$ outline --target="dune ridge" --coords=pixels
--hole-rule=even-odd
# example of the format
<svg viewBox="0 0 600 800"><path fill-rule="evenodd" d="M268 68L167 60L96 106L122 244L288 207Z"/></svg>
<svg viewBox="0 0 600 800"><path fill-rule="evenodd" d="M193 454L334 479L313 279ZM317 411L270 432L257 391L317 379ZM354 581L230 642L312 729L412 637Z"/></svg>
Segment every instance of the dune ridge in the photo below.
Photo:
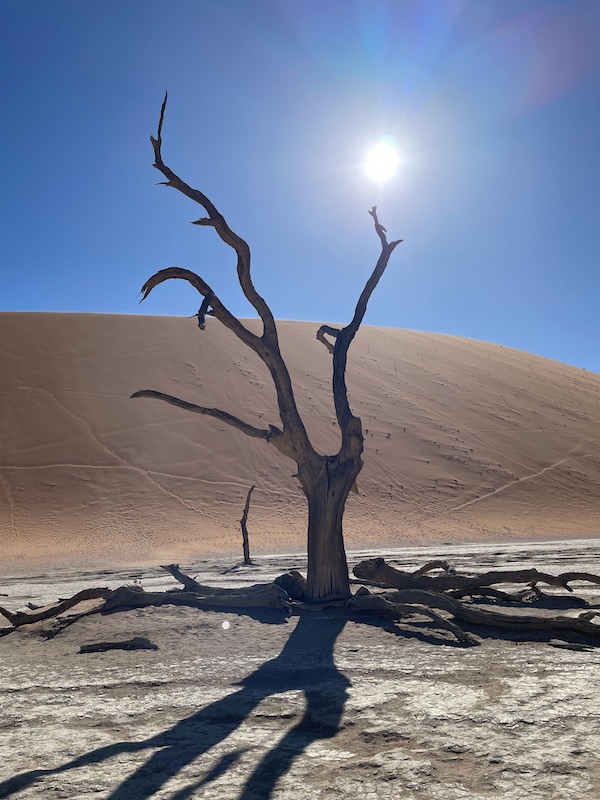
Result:
<svg viewBox="0 0 600 800"><path fill-rule="evenodd" d="M151 387L202 405L220 407L256 425L279 424L274 393L265 365L213 319L201 333L193 320L168 317L41 313L1 313L0 318L0 540L4 565L128 563L187 558L241 549L239 521L249 485L256 484L248 525L254 553L304 550L305 509L292 464L271 447L213 419L191 414L151 399L128 399L135 390ZM505 347L452 336L364 326L350 349L348 381L351 406L362 418L365 435L365 466L359 478L359 495L350 497L344 519L348 547L397 547L403 544L599 536L600 530L600 375ZM311 440L321 452L335 450L338 440L330 389L332 359L315 338L318 323L279 322L281 343Z"/></svg>

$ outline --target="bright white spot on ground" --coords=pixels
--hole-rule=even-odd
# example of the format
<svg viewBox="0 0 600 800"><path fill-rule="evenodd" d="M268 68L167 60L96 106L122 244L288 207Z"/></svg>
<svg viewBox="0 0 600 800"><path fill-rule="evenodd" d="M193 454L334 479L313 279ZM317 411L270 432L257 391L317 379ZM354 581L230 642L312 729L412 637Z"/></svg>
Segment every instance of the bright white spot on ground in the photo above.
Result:
<svg viewBox="0 0 600 800"><path fill-rule="evenodd" d="M222 622L222 627L224 630L228 630L230 627L230 622L226 620Z"/></svg>
<svg viewBox="0 0 600 800"><path fill-rule="evenodd" d="M385 181L392 177L396 171L400 160L397 152L393 145L386 141L382 141L372 148L367 155L365 163L365 169L368 176L378 181Z"/></svg>

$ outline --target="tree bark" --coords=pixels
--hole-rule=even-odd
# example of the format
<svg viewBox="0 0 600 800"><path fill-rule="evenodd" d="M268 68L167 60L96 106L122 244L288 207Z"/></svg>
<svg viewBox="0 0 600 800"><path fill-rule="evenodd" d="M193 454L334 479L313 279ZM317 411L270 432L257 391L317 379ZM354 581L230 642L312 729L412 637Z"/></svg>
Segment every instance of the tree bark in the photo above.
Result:
<svg viewBox="0 0 600 800"><path fill-rule="evenodd" d="M247 522L252 493L256 485L252 485L248 492L242 517L240 521L242 534L243 554L243 561L244 565L253 565L250 556L249 538L247 526Z"/></svg>
<svg viewBox="0 0 600 800"><path fill-rule="evenodd" d="M476 607L438 592L416 589L407 589L379 594L370 594L366 591L358 593L351 600L351 607L363 610L379 610L391 613L405 614L410 607L416 613L420 607L438 608L452 614L456 619L472 624L522 631L558 630L575 632L589 637L597 641L600 637L600 626L591 622L589 613L581 613L578 617L560 616L547 617L538 615L515 613L508 613Z"/></svg>
<svg viewBox="0 0 600 800"><path fill-rule="evenodd" d="M55 605L37 610L33 613L21 612L11 612L0 606L0 614L3 616L15 627L34 623L54 617L71 608L81 602L93 599L108 599L113 593L109 588L89 588L79 592L72 597L61 601Z"/></svg>
<svg viewBox="0 0 600 800"><path fill-rule="evenodd" d="M301 481L308 501L308 550L307 583L305 598L306 602L328 602L335 599L349 599L350 593L349 575L343 538L342 524L346 501L362 465L359 455L349 463L340 466L337 461L324 457L318 475L310 481L302 481L302 470L300 470Z"/></svg>
<svg viewBox="0 0 600 800"><path fill-rule="evenodd" d="M534 586L539 582L574 592L569 583L573 581L582 581L600 584L600 576L584 572L568 572L556 576L533 569L493 571L472 576L459 575L446 569L445 573L434 577L424 574L424 568L413 573L403 572L392 567L382 558L373 558L360 562L353 570L355 576L384 586L401 590L408 589L420 589L439 592L456 591L462 594L477 593L480 588L502 583L516 584L527 583ZM433 564L427 564L426 568L431 569ZM438 562L438 566L442 566L442 562Z"/></svg>
<svg viewBox="0 0 600 800"><path fill-rule="evenodd" d="M206 610L228 608L232 609L247 608L273 608L288 612L290 608L289 597L283 589L273 583L237 590L222 589L219 593L208 595L200 595L192 591L150 592L141 591L127 587L121 587L113 592L101 609L102 613L108 613L130 609L166 605L186 606Z"/></svg>

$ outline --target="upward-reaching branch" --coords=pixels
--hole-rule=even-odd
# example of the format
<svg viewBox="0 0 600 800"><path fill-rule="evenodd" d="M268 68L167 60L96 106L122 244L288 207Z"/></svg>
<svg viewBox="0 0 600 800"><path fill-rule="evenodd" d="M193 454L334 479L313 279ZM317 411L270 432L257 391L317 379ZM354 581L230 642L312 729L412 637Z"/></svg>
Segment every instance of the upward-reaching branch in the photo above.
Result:
<svg viewBox="0 0 600 800"><path fill-rule="evenodd" d="M318 330L317 337L333 355L333 390L336 415L343 437L342 449L349 444L348 437L351 428L356 429L359 423L358 419L352 414L348 400L348 395L345 376L348 350L351 343L363 320L369 300L389 262L390 257L394 250L403 240L396 240L388 243L385 229L378 220L376 206L369 211L374 220L375 229L381 241L382 250L373 272L367 281L357 303L352 321L340 330L324 325ZM325 334L333 336L336 341L333 345L324 338Z"/></svg>
<svg viewBox="0 0 600 800"><path fill-rule="evenodd" d="M195 220L194 224L213 227L224 242L235 250L237 257L237 271L240 285L246 297L256 310L262 320L265 332L271 334L275 331L275 321L269 306L256 290L251 280L250 267L250 250L246 241L231 229L226 220L209 198L200 191L191 187L185 182L164 163L162 156L162 130L168 96L165 92L165 97L162 105L156 138L150 137L154 152L155 160L154 166L168 179L163 184L176 189L204 208L209 217Z"/></svg>
<svg viewBox="0 0 600 800"><path fill-rule="evenodd" d="M382 251L377 263L362 292L357 303L354 316L351 322L344 330L349 339L346 350L363 320L367 307L368 302L381 277L387 266L390 257L394 250L403 240L397 240L387 243L386 230L379 222L377 215L377 209L374 205L368 213L373 217L376 231L381 241L382 247Z"/></svg>

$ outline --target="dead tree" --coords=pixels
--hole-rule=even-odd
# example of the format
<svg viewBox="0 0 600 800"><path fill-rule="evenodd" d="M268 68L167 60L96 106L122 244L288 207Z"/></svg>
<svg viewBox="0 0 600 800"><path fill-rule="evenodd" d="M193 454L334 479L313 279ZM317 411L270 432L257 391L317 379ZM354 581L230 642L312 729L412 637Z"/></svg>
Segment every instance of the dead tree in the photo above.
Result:
<svg viewBox="0 0 600 800"><path fill-rule="evenodd" d="M387 266L390 256L401 240L387 242L386 229L379 223L376 206L370 210L381 245L379 258L360 296L351 323L340 329L322 325L317 335L333 356L333 394L336 417L341 431L341 447L335 455L321 455L312 445L298 410L288 369L281 354L276 323L268 305L252 284L250 268L250 249L246 241L231 229L225 218L206 195L188 185L164 163L162 155L162 131L167 100L166 94L161 110L156 138L151 137L155 160L154 165L166 179L162 184L177 190L204 208L207 215L195 221L196 225L213 228L222 240L235 251L237 258L237 273L240 286L262 321L262 336L255 335L231 313L207 283L195 273L179 267L166 268L153 275L142 287L143 301L158 284L170 279L186 279L203 297L197 316L200 329L204 329L206 314L214 316L260 357L269 370L276 391L281 427L272 424L267 428L258 428L221 409L204 407L155 390L142 389L131 396L155 398L189 411L214 417L252 437L264 440L297 464L297 475L308 503L308 553L307 598L310 602L350 597L349 578L342 529L342 522L346 501L362 467L363 435L361 420L351 412L345 378L348 349L363 320L369 299Z"/></svg>
<svg viewBox="0 0 600 800"><path fill-rule="evenodd" d="M252 493L256 485L252 485L248 492L242 516L240 523L242 535L243 551L243 561L244 565L252 565L252 561L250 555L249 538L247 526L247 522Z"/></svg>

